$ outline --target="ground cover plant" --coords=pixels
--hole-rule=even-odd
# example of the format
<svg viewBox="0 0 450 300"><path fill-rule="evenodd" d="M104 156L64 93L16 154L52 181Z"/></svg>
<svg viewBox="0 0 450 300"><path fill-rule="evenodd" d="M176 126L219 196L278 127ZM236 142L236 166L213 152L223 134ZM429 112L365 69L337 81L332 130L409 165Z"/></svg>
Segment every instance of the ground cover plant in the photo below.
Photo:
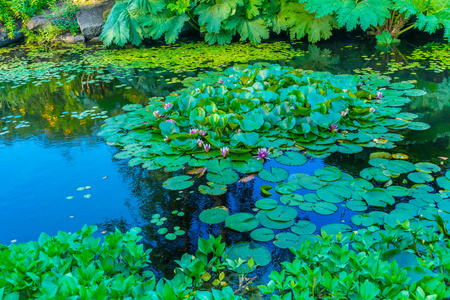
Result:
<svg viewBox="0 0 450 300"><path fill-rule="evenodd" d="M380 36L378 40L380 44L394 44L395 38L413 27L432 34L441 28L445 28L445 37L449 36L448 24L450 19L449 4L445 1L387 0L367 0L363 1L351 0L340 1L306 0L295 1L285 0L233 0L229 1L213 0L159 0L144 2L137 0L126 0L116 4L109 15L101 36L102 41L107 45L114 44L122 46L128 43L139 45L144 38L158 39L164 36L166 43L175 43L185 24L189 24L204 36L205 41L211 44L226 44L231 42L234 36L239 36L240 40L258 43L269 38L270 31L276 33L287 32L292 39L307 37L310 43L331 37L333 28L344 28L349 31L358 28Z"/></svg>
<svg viewBox="0 0 450 300"><path fill-rule="evenodd" d="M103 241L92 236L98 228L85 226L82 230L72 234L60 232L54 238L42 233L39 240L7 247L0 245L0 299L31 299L54 298L138 299L243 299L241 292L248 282L248 277L258 266L255 260L261 261L260 253L253 248L252 252L246 249L227 248L220 238L201 239L195 255L185 254L177 262L178 266L173 279L157 278L149 269L149 250L144 251L138 227L123 234L118 230L105 236ZM376 235L364 229L354 233L329 235L323 230L318 242L306 241L293 250L296 258L291 262L283 262L281 272L272 271L268 284L258 286L260 291L274 299L374 299L444 299L450 296L448 288L449 255L450 245L445 225L440 224L440 235L419 225L413 226L406 222L393 227L388 226ZM258 294L247 294L245 299ZM237 281L232 273L239 274Z"/></svg>

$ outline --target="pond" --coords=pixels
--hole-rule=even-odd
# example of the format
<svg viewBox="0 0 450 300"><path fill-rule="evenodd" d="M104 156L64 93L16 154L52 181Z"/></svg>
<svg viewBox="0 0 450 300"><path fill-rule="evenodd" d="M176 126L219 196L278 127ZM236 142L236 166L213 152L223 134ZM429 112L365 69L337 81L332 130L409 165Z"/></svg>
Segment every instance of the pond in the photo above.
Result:
<svg viewBox="0 0 450 300"><path fill-rule="evenodd" d="M382 74L392 77L393 81L416 80L415 88L425 91L427 95L413 96L411 102L402 107L402 111L417 114L416 121L429 124L431 128L421 131L395 130L405 137L391 149L366 148L356 154L333 153L326 158L311 157L301 166L288 166L272 159L264 163L264 168L278 167L288 171L289 175L301 172L310 175L324 166L332 166L357 178L361 170L368 167L371 153L379 151L404 154L411 163L429 162L447 170L450 150L450 86L447 61L438 59L450 53L449 48L436 43L425 47L404 42L397 48L376 48L373 44L357 39L344 42L337 39L315 45L296 42L273 41L257 46L242 44L220 47L197 43L171 47L158 46L138 49L108 50L93 48L48 49L43 47L21 47L3 50L0 59L0 162L2 190L0 205L0 244L20 243L37 239L42 231L54 236L59 231L75 232L86 224L99 226L98 237L118 229L125 231L137 226L141 228L145 247L152 249L151 258L153 271L159 276L172 277L175 261L184 253L195 253L199 237L220 236L229 245L252 240L249 232L238 232L225 227L224 223L206 224L199 218L200 212L216 207L225 207L230 215L246 212L256 214L255 201L269 198L278 201L283 196L274 189L276 184L260 178L241 176L246 181L229 184L224 195L207 195L199 192L199 187L207 182L206 175L197 179L192 187L181 191L166 189L162 183L176 175L184 175L185 171L146 170L139 165L129 167L128 160L114 158L122 150L98 135L107 118L125 113L122 107L131 104L150 104L181 89L183 80L232 66L262 63L307 70L326 71L336 74ZM363 226L351 218L359 212L339 205L336 211L325 214L297 207L295 221L307 221L315 225L310 234L318 234L323 226L330 224L346 224L356 231ZM272 269L280 269L279 263L291 258L290 251L273 243L272 239L258 243L268 249L272 258L271 263L256 272L263 283ZM379 210L389 212L391 207L380 209L367 208L367 212Z"/></svg>

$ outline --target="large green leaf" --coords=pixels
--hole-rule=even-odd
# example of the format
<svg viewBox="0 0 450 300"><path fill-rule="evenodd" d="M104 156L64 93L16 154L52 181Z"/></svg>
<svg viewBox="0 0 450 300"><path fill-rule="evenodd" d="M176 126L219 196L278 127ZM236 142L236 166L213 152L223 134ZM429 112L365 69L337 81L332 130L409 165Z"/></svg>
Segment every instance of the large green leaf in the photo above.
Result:
<svg viewBox="0 0 450 300"><path fill-rule="evenodd" d="M264 169L258 174L260 178L266 181L271 182L279 182L283 181L288 178L289 174L287 171L281 168L277 167L271 167L270 171L266 169Z"/></svg>
<svg viewBox="0 0 450 300"><path fill-rule="evenodd" d="M198 21L201 26L205 25L207 33L219 33L222 26L223 21L228 18L232 15L232 11L235 10L238 5L243 5L243 0L216 0L212 1L206 1L202 3L195 8L194 13L199 16Z"/></svg>
<svg viewBox="0 0 450 300"><path fill-rule="evenodd" d="M269 38L269 30L262 17L259 16L250 20L243 16L236 13L232 17L228 19L225 29L237 29L237 30L241 37L240 40L243 41L248 40L252 43L257 44L261 43L262 39L266 39Z"/></svg>
<svg viewBox="0 0 450 300"><path fill-rule="evenodd" d="M222 206L217 206L219 207L213 207L215 208L205 210L200 213L199 218L202 222L209 224L217 224L225 221L225 219L229 216L229 212L226 208Z"/></svg>
<svg viewBox="0 0 450 300"><path fill-rule="evenodd" d="M192 181L190 176L183 175L181 176L176 176L168 179L163 183L163 187L167 189L174 190L180 190L188 188L192 186L194 182Z"/></svg>
<svg viewBox="0 0 450 300"><path fill-rule="evenodd" d="M225 226L232 229L236 231L243 232L250 231L254 229L259 225L259 221L256 219L254 215L247 213L238 213L230 216L225 220Z"/></svg>

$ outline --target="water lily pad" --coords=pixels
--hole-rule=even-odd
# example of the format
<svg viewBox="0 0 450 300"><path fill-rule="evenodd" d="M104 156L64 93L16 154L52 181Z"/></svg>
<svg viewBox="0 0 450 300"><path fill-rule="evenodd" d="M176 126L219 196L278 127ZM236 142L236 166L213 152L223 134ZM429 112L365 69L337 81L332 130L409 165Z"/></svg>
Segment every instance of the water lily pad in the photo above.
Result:
<svg viewBox="0 0 450 300"><path fill-rule="evenodd" d="M323 181L332 182L330 181L335 181L341 178L341 172L338 168L331 166L326 166L328 167L323 167L314 171L314 175L318 177L317 178Z"/></svg>
<svg viewBox="0 0 450 300"><path fill-rule="evenodd" d="M386 205L391 205L395 203L395 200L387 190L380 188L373 188L362 193L363 198L369 206L382 207L386 207Z"/></svg>
<svg viewBox="0 0 450 300"><path fill-rule="evenodd" d="M269 185L263 185L259 188L261 189L261 195L264 197L270 197L272 194L269 192L273 187Z"/></svg>
<svg viewBox="0 0 450 300"><path fill-rule="evenodd" d="M321 231L325 231L326 233L330 235L339 233L339 232L343 233L347 232L351 232L353 230L351 226L346 224L338 223L331 223L333 224L328 224L322 227L321 230Z"/></svg>
<svg viewBox="0 0 450 300"><path fill-rule="evenodd" d="M353 192L349 189L344 187L338 186L325 186L317 190L317 196L324 201L332 203L338 203L342 202L351 197L352 193Z"/></svg>
<svg viewBox="0 0 450 300"><path fill-rule="evenodd" d="M393 196L396 197L404 197L410 195L410 189L406 188L407 187L397 186L390 186L385 189Z"/></svg>
<svg viewBox="0 0 450 300"><path fill-rule="evenodd" d="M213 207L215 208L205 210L200 213L199 218L202 222L209 224L216 224L224 222L227 217L229 216L229 212L226 208L222 206L217 206L219 207Z"/></svg>
<svg viewBox="0 0 450 300"><path fill-rule="evenodd" d="M265 210L271 210L275 209L278 205L278 201L274 199L267 198L265 199L261 199L255 202L255 206L260 209Z"/></svg>
<svg viewBox="0 0 450 300"><path fill-rule="evenodd" d="M168 240L175 240L177 237L177 235L173 233L169 233L165 235L165 238Z"/></svg>
<svg viewBox="0 0 450 300"><path fill-rule="evenodd" d="M450 190L450 179L446 177L443 176L436 179L436 180L439 186L444 189L446 190Z"/></svg>
<svg viewBox="0 0 450 300"><path fill-rule="evenodd" d="M206 176L207 180L212 182L218 184L226 185L235 183L239 180L239 176L234 170L230 169L226 169L222 170L218 173L208 172Z"/></svg>
<svg viewBox="0 0 450 300"><path fill-rule="evenodd" d="M296 209L288 206L283 205L279 205L273 210L267 212L267 216L270 220L280 222L287 222L292 220L297 217L298 213Z"/></svg>
<svg viewBox="0 0 450 300"><path fill-rule="evenodd" d="M418 131L425 130L426 130L430 128L430 125L422 122L408 122L407 125L408 129L415 130L420 130Z"/></svg>
<svg viewBox="0 0 450 300"><path fill-rule="evenodd" d="M165 235L168 231L168 229L166 228L161 228L158 230L158 234Z"/></svg>
<svg viewBox="0 0 450 300"><path fill-rule="evenodd" d="M364 168L360 173L360 176L365 179L367 180L371 180L373 179L378 182L384 182L389 180L390 178L390 176L388 176L383 173L383 169L375 167Z"/></svg>
<svg viewBox="0 0 450 300"><path fill-rule="evenodd" d="M308 221L300 220L295 225L291 227L291 230L295 233L300 235L305 234L313 234L316 230L316 225Z"/></svg>
<svg viewBox="0 0 450 300"><path fill-rule="evenodd" d="M251 233L251 238L256 241L262 242L266 242L274 239L275 235L273 230L266 228L260 228L253 230Z"/></svg>
<svg viewBox="0 0 450 300"><path fill-rule="evenodd" d="M281 182L287 179L289 175L289 173L285 170L281 168L277 167L271 167L270 171L266 169L264 169L258 174L261 179L270 182Z"/></svg>
<svg viewBox="0 0 450 300"><path fill-rule="evenodd" d="M291 194L297 190L297 186L294 184L287 182L281 182L276 185L276 191L280 194L286 195L287 194Z"/></svg>
<svg viewBox="0 0 450 300"><path fill-rule="evenodd" d="M434 181L434 177L427 173L421 172L411 172L413 173L409 173L407 177L408 177L409 180L415 183L424 183Z"/></svg>
<svg viewBox="0 0 450 300"><path fill-rule="evenodd" d="M431 173L440 171L440 167L438 165L426 162L425 163L421 162L423 163L415 163L417 171L428 173Z"/></svg>
<svg viewBox="0 0 450 300"><path fill-rule="evenodd" d="M229 259L236 262L240 259L248 262L249 259L252 258L256 264L262 267L267 265L272 261L271 255L268 249L261 245L256 243L250 242L241 243L235 244L229 248L227 250L225 254L227 255L227 259ZM248 268L247 264L243 263L237 270L238 273L242 273L250 271Z"/></svg>
<svg viewBox="0 0 450 300"><path fill-rule="evenodd" d="M280 156L275 159L278 163L290 166L300 166L304 165L307 161L307 160L306 156L298 152L288 151L286 152L285 152L283 156Z"/></svg>
<svg viewBox="0 0 450 300"><path fill-rule="evenodd" d="M286 195L282 195L280 198L280 200L283 204L291 206L296 206L303 202L304 200L303 196L298 194L292 193L293 194Z"/></svg>
<svg viewBox="0 0 450 300"><path fill-rule="evenodd" d="M130 111L135 111L142 108L143 106L140 104L129 104L124 106L121 108L125 111L132 112Z"/></svg>
<svg viewBox="0 0 450 300"><path fill-rule="evenodd" d="M301 242L298 235L294 233L284 232L277 234L275 237L274 245L280 248L297 248L300 246Z"/></svg>
<svg viewBox="0 0 450 300"><path fill-rule="evenodd" d="M398 226L396 225L398 224L403 224L404 221L415 218L413 217L415 216L408 213L403 211L403 212L392 211L392 212L385 216L384 223L392 227Z"/></svg>
<svg viewBox="0 0 450 300"><path fill-rule="evenodd" d="M345 203L345 206L349 209L356 212L361 212L367 210L368 206L367 205L364 201L358 200L350 200Z"/></svg>
<svg viewBox="0 0 450 300"><path fill-rule="evenodd" d="M243 232L250 231L254 229L259 225L259 221L255 218L255 216L249 213L238 213L230 216L226 218L225 222L225 226L239 232Z"/></svg>
<svg viewBox="0 0 450 300"><path fill-rule="evenodd" d="M168 179L163 183L163 187L170 190L181 190L186 189L192 186L195 182L191 181L192 177L186 175L182 175L180 176L176 176Z"/></svg>
<svg viewBox="0 0 450 300"><path fill-rule="evenodd" d="M259 211L256 216L257 220L258 219L262 226L268 228L277 230L284 229L291 227L294 224L295 220L293 219L290 221L285 222L275 221L272 220L267 217L267 211Z"/></svg>
<svg viewBox="0 0 450 300"><path fill-rule="evenodd" d="M330 215L334 213L338 210L338 208L335 204L327 202L319 202L312 206L313 211L319 214L324 215Z"/></svg>
<svg viewBox="0 0 450 300"><path fill-rule="evenodd" d="M297 173L292 181L296 184L306 189L311 190L316 190L325 185L325 183L317 178L317 177L301 173ZM291 182L291 181L292 180L288 181Z"/></svg>
<svg viewBox="0 0 450 300"><path fill-rule="evenodd" d="M393 154L392 157L392 158L396 159L405 160L409 158L409 156L405 154L401 153L395 153L397 154Z"/></svg>
<svg viewBox="0 0 450 300"><path fill-rule="evenodd" d="M227 192L227 188L226 185L216 184L211 182L207 182L208 185L200 185L198 189L202 194L217 195L221 195L226 193Z"/></svg>
<svg viewBox="0 0 450 300"><path fill-rule="evenodd" d="M387 170L398 173L408 173L416 170L416 166L412 163L407 161L399 160L390 160L385 166Z"/></svg>
<svg viewBox="0 0 450 300"><path fill-rule="evenodd" d="M390 160L392 157L392 155L390 153L386 152L374 152L370 154L369 159L377 158L381 158Z"/></svg>

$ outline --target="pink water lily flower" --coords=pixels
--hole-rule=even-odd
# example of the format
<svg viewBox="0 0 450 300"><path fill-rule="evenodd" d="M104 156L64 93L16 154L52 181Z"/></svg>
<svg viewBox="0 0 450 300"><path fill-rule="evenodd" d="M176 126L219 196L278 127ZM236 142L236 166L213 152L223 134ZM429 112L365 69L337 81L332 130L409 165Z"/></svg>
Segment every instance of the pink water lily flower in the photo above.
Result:
<svg viewBox="0 0 450 300"><path fill-rule="evenodd" d="M348 108L344 109L346 110L340 112L342 118L343 117L344 117L348 115Z"/></svg>
<svg viewBox="0 0 450 300"><path fill-rule="evenodd" d="M201 136L205 136L206 135L206 131L202 130L199 130L199 135Z"/></svg>
<svg viewBox="0 0 450 300"><path fill-rule="evenodd" d="M229 149L228 147L224 147L220 149L220 152L225 159L229 153Z"/></svg>
<svg viewBox="0 0 450 300"><path fill-rule="evenodd" d="M383 96L382 92L377 92L376 97L376 99L381 99Z"/></svg>
<svg viewBox="0 0 450 300"><path fill-rule="evenodd" d="M209 144L204 144L203 148L204 146L204 151L206 152L210 152L209 151L211 147Z"/></svg>
<svg viewBox="0 0 450 300"><path fill-rule="evenodd" d="M160 118L161 117L159 113L159 110L157 110L153 112L153 114L156 118Z"/></svg>
<svg viewBox="0 0 450 300"><path fill-rule="evenodd" d="M261 160L269 160L268 155L269 157L270 151L268 149L264 148L259 148L257 154L257 159L259 160L263 159Z"/></svg>
<svg viewBox="0 0 450 300"><path fill-rule="evenodd" d="M375 112L375 108L372 107L368 110L370 110L370 112L374 113Z"/></svg>
<svg viewBox="0 0 450 300"><path fill-rule="evenodd" d="M194 134L198 132L200 130L193 128L195 129L190 129L189 133L192 134Z"/></svg>
<svg viewBox="0 0 450 300"><path fill-rule="evenodd" d="M197 142L197 146L199 147L203 147L203 141L200 139L198 139Z"/></svg>
<svg viewBox="0 0 450 300"><path fill-rule="evenodd" d="M333 124L329 126L328 131L333 132L333 133L337 131L338 127L336 124Z"/></svg>
<svg viewBox="0 0 450 300"><path fill-rule="evenodd" d="M172 105L172 104L170 101L168 104L167 102L164 106L164 110L165 108L166 110L170 108Z"/></svg>
<svg viewBox="0 0 450 300"><path fill-rule="evenodd" d="M168 119L165 121L171 123L176 124L176 121L171 119Z"/></svg>
<svg viewBox="0 0 450 300"><path fill-rule="evenodd" d="M224 84L224 80L221 78L219 78L218 83L222 84L223 82Z"/></svg>

